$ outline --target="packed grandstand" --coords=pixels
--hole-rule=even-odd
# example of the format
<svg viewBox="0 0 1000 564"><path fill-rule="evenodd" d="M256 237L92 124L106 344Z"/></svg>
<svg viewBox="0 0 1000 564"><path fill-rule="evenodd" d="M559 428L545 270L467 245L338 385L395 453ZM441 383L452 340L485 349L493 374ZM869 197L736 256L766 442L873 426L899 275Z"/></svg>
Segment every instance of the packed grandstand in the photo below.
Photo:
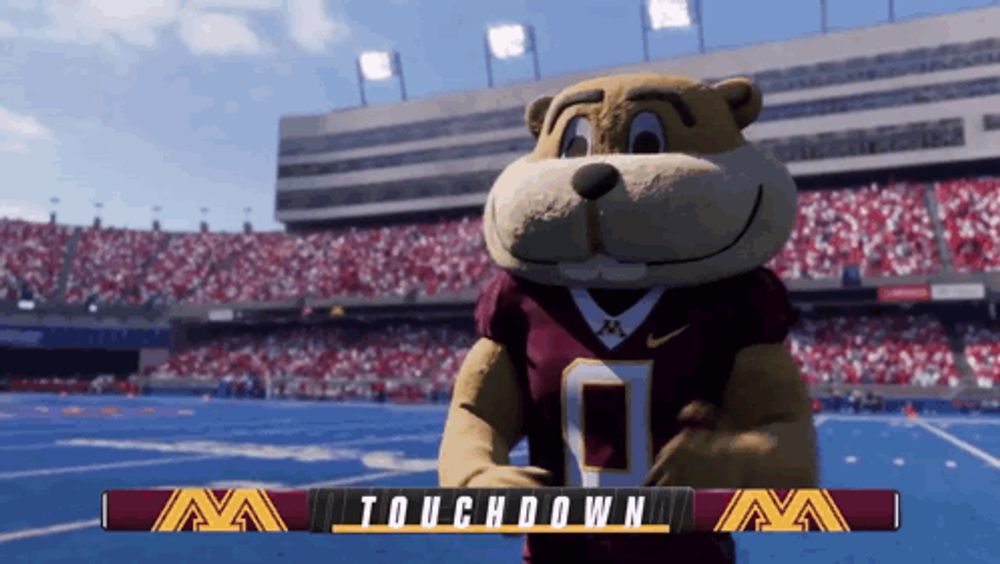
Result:
<svg viewBox="0 0 1000 564"><path fill-rule="evenodd" d="M298 235L281 232L245 233L166 233L157 231L91 227L82 228L8 220L0 222L0 274L0 297L12 300L27 290L39 298L79 303L92 298L104 303L241 303L352 296L375 297L418 292L427 296L473 290L493 271L483 247L480 217L468 216L456 219L375 227L351 227ZM901 276L943 272L940 239L934 228L923 183L802 191L799 197L799 219L790 241L770 266L785 280L839 278L845 266L859 265L863 276ZM1000 271L1000 177L945 181L933 184L932 196L943 228L942 238L958 272ZM64 292L57 292L58 277L68 264ZM73 236L79 239L72 254L68 243Z"/></svg>
<svg viewBox="0 0 1000 564"><path fill-rule="evenodd" d="M479 216L375 227L354 227L310 233L176 233L96 227L75 228L61 225L0 220L0 270L3 274L2 297L11 301L29 294L39 301L115 304L225 304L320 298L448 295L477 289L493 270L483 247ZM1000 178L977 178L922 184L893 184L800 192L800 215L792 239L770 266L786 280L838 278L846 266L857 265L866 277L940 273L946 268L941 252L950 255L954 270L968 272L1000 271ZM393 323L366 331L333 327L296 327L263 333L222 336L179 350L161 364L146 369L146 374L210 378L250 375L263 379L292 376L316 380L397 379L446 387L473 338L469 328L460 324L416 325ZM949 325L927 314L883 317L846 316L802 320L787 343L811 383L884 384L955 386L961 382L960 357L980 387L1000 384L1000 331L978 324ZM935 208L942 230L936 230L929 204Z"/></svg>

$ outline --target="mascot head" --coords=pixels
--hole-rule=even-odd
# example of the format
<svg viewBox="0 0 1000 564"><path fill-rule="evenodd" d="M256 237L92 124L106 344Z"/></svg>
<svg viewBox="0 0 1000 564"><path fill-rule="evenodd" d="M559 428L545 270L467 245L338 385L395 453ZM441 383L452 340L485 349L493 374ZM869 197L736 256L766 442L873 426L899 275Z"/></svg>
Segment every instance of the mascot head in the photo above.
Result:
<svg viewBox="0 0 1000 564"><path fill-rule="evenodd" d="M746 272L766 263L785 244L793 226L796 210L796 187L785 166L746 141L741 131L756 119L762 107L762 93L749 81L740 77L709 86L694 79L658 74L628 74L588 80L532 102L526 109L526 123L537 142L533 152L507 166L490 190L484 212L484 237L491 257L501 267L518 276L546 284L600 288L676 287L697 285Z"/></svg>

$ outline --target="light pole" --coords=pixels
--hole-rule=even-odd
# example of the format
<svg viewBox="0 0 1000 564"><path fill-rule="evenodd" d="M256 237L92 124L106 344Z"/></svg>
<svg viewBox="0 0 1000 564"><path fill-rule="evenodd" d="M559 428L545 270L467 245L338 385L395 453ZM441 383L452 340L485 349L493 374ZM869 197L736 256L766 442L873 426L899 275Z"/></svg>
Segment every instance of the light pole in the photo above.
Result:
<svg viewBox="0 0 1000 564"><path fill-rule="evenodd" d="M646 0L639 3L640 13L641 37L642 41L643 57L644 61L649 62L650 58L649 51L649 36L650 27L648 15L648 5Z"/></svg>
<svg viewBox="0 0 1000 564"><path fill-rule="evenodd" d="M523 57L527 52L531 52L534 79L539 81L541 76L536 36L533 26L522 23L505 23L489 26L486 31L484 41L484 55L486 63L487 81L490 87L494 86L493 66L493 59L503 60Z"/></svg>
<svg viewBox="0 0 1000 564"><path fill-rule="evenodd" d="M407 93L402 68L401 59L399 53L393 50L363 52L357 57L356 62L360 99L363 106L367 105L367 98L364 84L368 81L382 81L394 77L398 78L401 100L407 100Z"/></svg>
<svg viewBox="0 0 1000 564"><path fill-rule="evenodd" d="M152 205L152 226L154 231L159 231L160 229L159 213L161 212L162 208L160 205Z"/></svg>
<svg viewBox="0 0 1000 564"><path fill-rule="evenodd" d="M101 228L101 212L103 208L103 202L94 202L95 211L94 228Z"/></svg>
<svg viewBox="0 0 1000 564"><path fill-rule="evenodd" d="M695 14L697 25L699 48L699 53L705 53L704 29L703 20L702 0L694 0L695 4Z"/></svg>
<svg viewBox="0 0 1000 564"><path fill-rule="evenodd" d="M526 26L528 33L530 49L532 56L534 75L535 82L536 81L540 80L540 69L535 30L533 26Z"/></svg>
<svg viewBox="0 0 1000 564"><path fill-rule="evenodd" d="M821 31L823 34L827 34L829 29L828 26L828 9L827 0L820 0L820 13Z"/></svg>
<svg viewBox="0 0 1000 564"><path fill-rule="evenodd" d="M492 88L494 85L494 80L492 68L492 57L488 33L484 35L484 45L485 67L486 70L488 87Z"/></svg>
<svg viewBox="0 0 1000 564"><path fill-rule="evenodd" d="M200 212L202 215L202 219L200 225L200 231L204 233L208 232L208 224L207 219L209 211L209 208L205 207L201 207Z"/></svg>
<svg viewBox="0 0 1000 564"><path fill-rule="evenodd" d="M50 223L55 225L56 221L57 211L57 207L61 200L57 197L52 196L49 200L51 204L50 217Z"/></svg>
<svg viewBox="0 0 1000 564"><path fill-rule="evenodd" d="M888 21L892 23L896 21L895 6L895 0L888 0Z"/></svg>
<svg viewBox="0 0 1000 564"><path fill-rule="evenodd" d="M705 53L704 29L702 15L702 5L701 0L641 0L640 5L640 20L644 61L650 61L649 42L649 32L678 28L688 28L696 24L698 37L698 48L700 53Z"/></svg>
<svg viewBox="0 0 1000 564"><path fill-rule="evenodd" d="M251 207L248 206L244 208L245 220L243 227L244 228L244 232L248 234L252 232L252 227L250 219L252 211Z"/></svg>

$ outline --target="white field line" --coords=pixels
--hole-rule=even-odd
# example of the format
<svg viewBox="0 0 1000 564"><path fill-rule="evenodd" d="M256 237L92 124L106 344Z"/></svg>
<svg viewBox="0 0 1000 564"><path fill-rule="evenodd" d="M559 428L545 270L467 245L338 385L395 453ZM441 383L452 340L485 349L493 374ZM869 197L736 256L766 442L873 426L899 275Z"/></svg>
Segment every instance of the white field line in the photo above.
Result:
<svg viewBox="0 0 1000 564"><path fill-rule="evenodd" d="M974 456L983 460L994 468L1000 468L1000 459L995 457L973 445L960 439L949 433L924 421L918 420L915 423L929 432L961 449Z"/></svg>
<svg viewBox="0 0 1000 564"><path fill-rule="evenodd" d="M30 538L47 536L84 529L96 528L99 527L101 522L99 518L57 524L44 527L7 532L0 532L0 544Z"/></svg>
<svg viewBox="0 0 1000 564"><path fill-rule="evenodd" d="M430 472L435 470L410 470L406 471L400 470L394 470L335 479L309 483L290 488L291 489L302 489L327 488L350 485L361 482L386 478Z"/></svg>
<svg viewBox="0 0 1000 564"><path fill-rule="evenodd" d="M162 465L197 461L219 457L211 455L199 455L195 456L187 456L133 460L110 463L46 468L16 471L0 473L0 480L7 480L23 478L101 471L113 469Z"/></svg>
<svg viewBox="0 0 1000 564"><path fill-rule="evenodd" d="M59 446L56 443L49 442L45 443L35 443L19 445L14 445L0 446L0 451L34 450L47 449Z"/></svg>
<svg viewBox="0 0 1000 564"><path fill-rule="evenodd" d="M441 422L437 420L424 422L400 421L396 424L388 423L367 423L356 425L341 421L321 422L298 422L292 419L268 420L254 422L230 424L222 423L207 423L185 419L186 423L172 420L161 424L153 423L158 416L152 415L147 420L141 415L125 417L99 417L65 416L75 417L74 424L55 423L47 428L12 430L0 430L0 436L43 435L77 433L86 428L83 421L100 423L100 428L87 430L93 433L135 433L134 422L139 421L149 421L143 425L143 432L183 430L185 435L214 433L219 434L296 434L304 430L332 430L345 433L384 431L388 428L412 429L416 426L440 426ZM298 423L289 429L287 425L291 423Z"/></svg>
<svg viewBox="0 0 1000 564"><path fill-rule="evenodd" d="M933 423L940 423L966 425L1000 425L1000 417L995 417L991 416L978 418L972 417L924 416L920 416L915 419L911 419L898 415L863 415L841 414L823 414L824 420L835 421L852 422L857 421L887 423L891 422L906 423L914 423L918 421L923 421Z"/></svg>
<svg viewBox="0 0 1000 564"><path fill-rule="evenodd" d="M109 443L120 443L139 442L144 443L163 442L178 439L201 439L210 437L210 435L202 434L193 435L182 435L163 437L147 437L117 440L111 439L89 437L85 439L73 438L41 443L31 443L20 445L8 445L0 446L0 451L35 450L54 448L61 448L91 446L95 448L117 448L104 446L97 444L92 445L81 442L81 440L98 441ZM340 447L364 445L387 444L412 441L417 442L428 442L440 439L441 433L426 433L422 434L401 435L385 437L363 437L345 441L336 441L328 443L312 443L308 446L317 446ZM297 445L284 445L292 447Z"/></svg>

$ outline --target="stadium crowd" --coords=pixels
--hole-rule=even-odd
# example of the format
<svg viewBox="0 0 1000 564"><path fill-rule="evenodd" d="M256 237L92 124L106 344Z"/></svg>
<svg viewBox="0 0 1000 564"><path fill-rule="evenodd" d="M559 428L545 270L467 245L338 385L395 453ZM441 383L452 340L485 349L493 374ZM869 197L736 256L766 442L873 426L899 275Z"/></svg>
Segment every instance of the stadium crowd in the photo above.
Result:
<svg viewBox="0 0 1000 564"><path fill-rule="evenodd" d="M227 336L178 352L166 363L148 372L154 376L209 378L238 377L249 374L257 378L304 378L316 380L363 380L396 379L449 384L474 338L470 331L446 325L424 325L394 324L363 330L344 328L299 328L254 335ZM930 316L902 316L898 317L842 317L800 320L786 343L807 382L826 384L891 384L929 386L956 386L960 376L944 327ZM994 361L1000 357L1000 331L965 329L966 353L983 386L1000 379L1000 367Z"/></svg>
<svg viewBox="0 0 1000 564"><path fill-rule="evenodd" d="M930 316L905 316L901 317L840 317L825 319L801 319L786 344L800 367L804 378L810 383L937 385L958 385L959 373L946 335L940 323Z"/></svg>
<svg viewBox="0 0 1000 564"><path fill-rule="evenodd" d="M65 299L69 302L81 302L93 296L106 304L120 301L133 290L144 265L151 259L167 235L156 231L120 229L91 229L83 230L71 267L65 291Z"/></svg>
<svg viewBox="0 0 1000 564"><path fill-rule="evenodd" d="M71 229L63 226L19 221L11 221L0 219L0 299L15 300L27 295L37 299L42 299L54 293L56 281L65 259L65 249Z"/></svg>
<svg viewBox="0 0 1000 564"><path fill-rule="evenodd" d="M874 185L853 189L807 191L799 194L799 214L792 236L780 255L770 265L780 276L792 279L838 277L844 265L859 265L864 276L876 276L923 274L939 271L941 264L930 215L925 204L923 188L915 185L898 184L884 186Z"/></svg>
<svg viewBox="0 0 1000 564"><path fill-rule="evenodd" d="M493 268L483 248L480 217L466 217L441 221L373 227L355 227L308 233L162 233L158 231L88 227L80 229L73 254L68 252L74 229L60 225L0 219L0 299L50 298L58 292L60 276L65 275L64 299L77 303L93 298L108 303L220 303L289 300L306 297L431 295L477 289ZM389 377L444 384L456 371L472 337L459 329L397 325L378 331L296 329L255 336L228 337L179 352L151 373L156 376L197 375L215 379L249 374L261 378L291 375L312 383L345 378L378 379ZM902 183L845 189L804 191L799 194L800 213L790 242L770 266L787 279L837 277L846 265L858 264L866 276L919 274L940 271L943 263L923 185ZM959 373L942 325L928 317L803 319L787 343L809 382L955 385ZM1000 177L939 182L933 186L945 242L958 271L1000 270ZM966 355L980 385L992 385L1000 379L1000 332L970 327L961 329Z"/></svg>
<svg viewBox="0 0 1000 564"><path fill-rule="evenodd" d="M175 354L164 364L147 372L154 377L186 377L215 379L230 376L239 377L248 374L256 378L307 378L321 380L374 380L395 379L447 383L453 377L472 342L471 333L444 325L418 326L407 324L395 324L372 329L361 330L343 327L320 327L285 329L261 334L227 336L194 346Z"/></svg>
<svg viewBox="0 0 1000 564"><path fill-rule="evenodd" d="M971 180L958 180L937 183L936 192L940 207L945 240L948 244L956 269L963 272L974 272L1000 270L1000 178L984 178Z"/></svg>
<svg viewBox="0 0 1000 564"><path fill-rule="evenodd" d="M417 291L429 296L444 292L452 293L476 287L489 270L489 259L482 250L481 221L467 217L463 219L368 228L352 228L293 236L282 233L263 233L255 236L252 244L242 245L225 266L209 273L188 301L199 303L222 303L288 300L300 297L365 296L405 295Z"/></svg>
<svg viewBox="0 0 1000 564"><path fill-rule="evenodd" d="M969 364L980 387L989 387L1000 386L1000 329L992 329L982 326L968 324L962 326L960 330L964 344L964 352Z"/></svg>
<svg viewBox="0 0 1000 564"><path fill-rule="evenodd" d="M84 227L71 264L64 298L79 303L92 297L111 303L226 303L354 296L398 296L418 292L429 295L475 289L492 269L483 249L480 217L376 227L357 227L304 234L266 233L180 233L168 235L152 231ZM865 276L926 274L940 271L943 263L922 185L901 183L844 189L804 191L799 194L799 218L789 243L770 265L785 279L839 277L844 266L857 265ZM947 244L960 272L1000 269L1000 178L939 182L935 189ZM24 287L44 297L54 294L71 230L63 226L4 220L0 222L0 282L4 297L11 300Z"/></svg>

